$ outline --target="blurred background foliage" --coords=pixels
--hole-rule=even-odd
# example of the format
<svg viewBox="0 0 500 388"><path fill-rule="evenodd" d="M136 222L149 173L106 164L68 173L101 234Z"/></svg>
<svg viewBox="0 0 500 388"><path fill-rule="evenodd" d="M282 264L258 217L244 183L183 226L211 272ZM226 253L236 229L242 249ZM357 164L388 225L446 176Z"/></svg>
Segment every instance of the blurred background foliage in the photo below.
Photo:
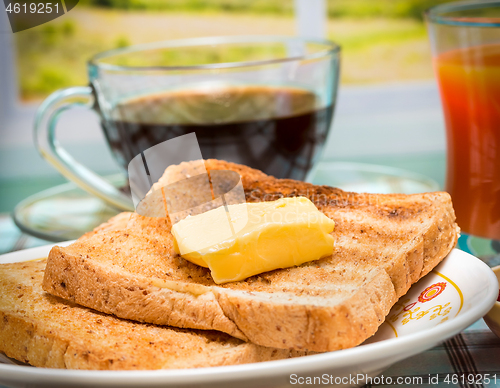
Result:
<svg viewBox="0 0 500 388"><path fill-rule="evenodd" d="M248 1L238 0L172 0L168 1L162 0L81 0L80 4L93 6L132 10L173 11L202 12L225 12L284 15L293 15L293 2L280 0L252 0ZM424 10L438 3L447 2L445 0L327 0L328 17L378 17L422 19L422 14Z"/></svg>
<svg viewBox="0 0 500 388"><path fill-rule="evenodd" d="M295 35L294 0L80 0L79 5L69 13L49 23L15 34L19 80L23 100L42 99L56 89L73 85L83 85L87 82L86 61L94 54L104 50L153 41L201 36L255 34ZM447 0L327 0L328 19L328 37L342 46L342 83L347 84L359 84L432 79L430 51L422 18L423 10Z"/></svg>

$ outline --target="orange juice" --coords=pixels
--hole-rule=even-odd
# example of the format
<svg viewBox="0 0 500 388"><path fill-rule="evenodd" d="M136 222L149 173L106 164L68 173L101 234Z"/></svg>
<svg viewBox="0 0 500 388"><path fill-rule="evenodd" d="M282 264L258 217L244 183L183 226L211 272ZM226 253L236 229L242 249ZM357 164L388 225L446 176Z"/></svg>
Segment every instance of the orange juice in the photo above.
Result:
<svg viewBox="0 0 500 388"><path fill-rule="evenodd" d="M434 63L440 88L447 130L447 139L448 145L446 189L452 196L458 224L466 233L482 237L500 240L500 44L483 45L446 52L436 57Z"/></svg>

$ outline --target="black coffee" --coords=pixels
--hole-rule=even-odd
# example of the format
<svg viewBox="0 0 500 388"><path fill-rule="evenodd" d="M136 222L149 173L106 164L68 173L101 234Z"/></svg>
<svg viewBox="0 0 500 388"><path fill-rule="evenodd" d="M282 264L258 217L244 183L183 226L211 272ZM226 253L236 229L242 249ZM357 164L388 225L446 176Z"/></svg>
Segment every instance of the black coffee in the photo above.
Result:
<svg viewBox="0 0 500 388"><path fill-rule="evenodd" d="M219 86L215 88L197 89L167 92L135 98L123 102L116 106L112 114L114 119L104 123L103 128L113 153L125 169L132 159L141 152L159 143L195 131L204 159L215 158L247 165L263 171L268 174L281 178L303 179L326 139L333 112L333 105L318 108L319 102L317 96L309 91L295 88L260 86Z"/></svg>

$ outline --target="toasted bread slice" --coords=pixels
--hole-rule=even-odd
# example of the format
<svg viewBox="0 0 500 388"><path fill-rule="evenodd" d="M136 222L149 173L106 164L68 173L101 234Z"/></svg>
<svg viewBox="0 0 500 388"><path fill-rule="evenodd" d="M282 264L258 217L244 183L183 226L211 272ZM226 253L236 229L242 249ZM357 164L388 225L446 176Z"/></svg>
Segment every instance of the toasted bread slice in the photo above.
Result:
<svg viewBox="0 0 500 388"><path fill-rule="evenodd" d="M0 351L17 360L39 367L77 369L109 369L114 370L191 368L238 364L286 358L306 354L303 352L291 352L286 350L266 348L239 340L221 332L190 330L162 327L124 320L103 314L47 294L42 289L41 284L46 260L0 265Z"/></svg>
<svg viewBox="0 0 500 388"><path fill-rule="evenodd" d="M417 281L441 261L454 246L459 235L450 198L447 193L433 193L413 195L380 195L347 193L335 188L313 185L297 181L276 179L251 168L221 161L207 160L207 170L228 169L241 174L247 201L273 200L283 196L303 195L311 199L322 212L335 221L334 237L336 244L333 256L296 267L272 271L241 281L218 286L213 281L208 270L188 262L173 253L169 219L163 218L148 218L130 212L127 228L123 229L114 221L86 235L66 248L54 247L50 253L43 288L53 294L119 317L180 327L218 330L244 340L271 347L316 351L328 351L355 346L374 334L395 302ZM186 165L167 169L162 184L186 176ZM119 216L123 223L126 214Z"/></svg>

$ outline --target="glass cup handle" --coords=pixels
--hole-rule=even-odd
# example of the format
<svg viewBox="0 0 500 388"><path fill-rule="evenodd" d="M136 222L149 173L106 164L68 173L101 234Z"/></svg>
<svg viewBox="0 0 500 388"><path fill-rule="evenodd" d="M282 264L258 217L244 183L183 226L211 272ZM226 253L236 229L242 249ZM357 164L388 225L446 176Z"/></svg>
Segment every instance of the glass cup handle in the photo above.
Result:
<svg viewBox="0 0 500 388"><path fill-rule="evenodd" d="M40 154L64 176L86 191L100 198L113 206L122 210L134 211L134 207L130 198L104 179L74 159L59 143L55 136L56 124L62 112L74 106L83 106L92 110L94 103L94 96L91 87L72 87L54 92L42 103L36 113L34 127L34 138L35 144Z"/></svg>

